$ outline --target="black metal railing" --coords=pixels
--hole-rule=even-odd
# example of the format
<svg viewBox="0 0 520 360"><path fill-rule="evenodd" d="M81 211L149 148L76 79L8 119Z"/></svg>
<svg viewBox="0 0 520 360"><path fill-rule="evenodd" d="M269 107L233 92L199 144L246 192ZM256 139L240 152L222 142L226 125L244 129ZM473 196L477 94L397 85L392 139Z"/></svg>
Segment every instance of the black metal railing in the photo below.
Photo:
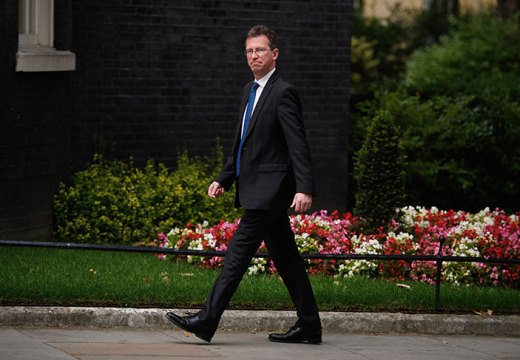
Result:
<svg viewBox="0 0 520 360"><path fill-rule="evenodd" d="M506 258L473 257L461 256L445 256L442 252L442 246L446 240L442 236L439 240L439 250L437 255L404 255L356 254L301 254L302 259L319 260L399 260L410 262L419 261L436 261L435 295L434 312L438 313L440 305L440 291L442 268L442 262L461 262L484 263L509 264L520 264L520 259ZM206 257L223 257L227 253L223 251L208 251L138 246L108 245L76 243L54 242L27 241L11 240L0 240L0 246L23 247L48 248L61 249L86 250L147 253L178 255L186 255ZM267 253L255 253L254 258L268 258L271 256Z"/></svg>

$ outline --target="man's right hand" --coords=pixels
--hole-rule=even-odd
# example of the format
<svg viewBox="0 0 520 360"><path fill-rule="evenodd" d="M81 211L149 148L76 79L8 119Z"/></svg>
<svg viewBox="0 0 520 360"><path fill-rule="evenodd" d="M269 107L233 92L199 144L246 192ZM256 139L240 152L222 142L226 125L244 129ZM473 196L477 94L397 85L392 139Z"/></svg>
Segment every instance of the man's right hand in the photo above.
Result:
<svg viewBox="0 0 520 360"><path fill-rule="evenodd" d="M218 182L214 182L209 186L208 191L208 196L212 198L215 198L220 196L224 194L225 190Z"/></svg>

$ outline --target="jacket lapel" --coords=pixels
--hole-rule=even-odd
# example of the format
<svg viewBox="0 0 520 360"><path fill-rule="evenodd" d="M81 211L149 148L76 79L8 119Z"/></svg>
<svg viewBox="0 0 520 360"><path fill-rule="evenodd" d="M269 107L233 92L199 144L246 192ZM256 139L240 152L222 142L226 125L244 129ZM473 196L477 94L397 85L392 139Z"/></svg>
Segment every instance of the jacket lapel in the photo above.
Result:
<svg viewBox="0 0 520 360"><path fill-rule="evenodd" d="M272 89L273 85L279 76L276 70L271 76L268 81L262 92L260 97L255 107L250 119L249 124L247 131L245 135L246 139L249 136L253 129L261 111L266 101L269 96L269 94ZM245 109L245 105L244 105L241 113L243 118L244 113ZM247 102L247 98L245 101ZM250 87L247 88L250 89Z"/></svg>
<svg viewBox="0 0 520 360"><path fill-rule="evenodd" d="M242 95L240 107L240 111L238 125L235 138L235 147L238 148L238 144L240 143L242 132L242 126L244 115L246 108L250 90L252 85L254 85L252 81L244 90Z"/></svg>

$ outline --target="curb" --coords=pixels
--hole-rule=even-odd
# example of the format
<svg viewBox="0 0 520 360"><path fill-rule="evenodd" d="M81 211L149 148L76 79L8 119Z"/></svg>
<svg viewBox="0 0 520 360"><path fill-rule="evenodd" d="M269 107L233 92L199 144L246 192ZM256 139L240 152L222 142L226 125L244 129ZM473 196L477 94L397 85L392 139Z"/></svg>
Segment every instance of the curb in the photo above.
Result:
<svg viewBox="0 0 520 360"><path fill-rule="evenodd" d="M470 335L503 336L520 337L520 315L490 316L441 314L372 313L355 312L351 313L341 312L320 312L324 332L351 334L367 333L388 334ZM98 307L34 307L14 306L12 307L0 307L0 327L51 327L70 328L74 327L105 328L170 329L174 326L164 317L168 310L162 309L114 308ZM286 330L296 322L295 311L266 311L226 310L219 325L220 329L225 330L250 332ZM184 316L193 310L179 309L174 311Z"/></svg>

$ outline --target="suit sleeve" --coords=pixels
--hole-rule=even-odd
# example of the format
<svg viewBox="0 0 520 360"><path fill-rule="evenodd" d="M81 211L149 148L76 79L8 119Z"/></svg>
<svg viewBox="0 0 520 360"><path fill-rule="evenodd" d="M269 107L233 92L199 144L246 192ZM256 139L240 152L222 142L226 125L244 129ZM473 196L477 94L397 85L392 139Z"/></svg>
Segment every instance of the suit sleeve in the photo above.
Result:
<svg viewBox="0 0 520 360"><path fill-rule="evenodd" d="M218 182L227 192L231 187L235 180L235 170L234 157L232 153L227 159L226 162L220 171L215 181Z"/></svg>
<svg viewBox="0 0 520 360"><path fill-rule="evenodd" d="M307 141L302 116L302 106L296 89L292 87L288 87L282 92L278 106L278 116L286 141L295 177L296 187L296 192L300 193L315 194L315 187L313 173L313 168L310 154L310 150Z"/></svg>

